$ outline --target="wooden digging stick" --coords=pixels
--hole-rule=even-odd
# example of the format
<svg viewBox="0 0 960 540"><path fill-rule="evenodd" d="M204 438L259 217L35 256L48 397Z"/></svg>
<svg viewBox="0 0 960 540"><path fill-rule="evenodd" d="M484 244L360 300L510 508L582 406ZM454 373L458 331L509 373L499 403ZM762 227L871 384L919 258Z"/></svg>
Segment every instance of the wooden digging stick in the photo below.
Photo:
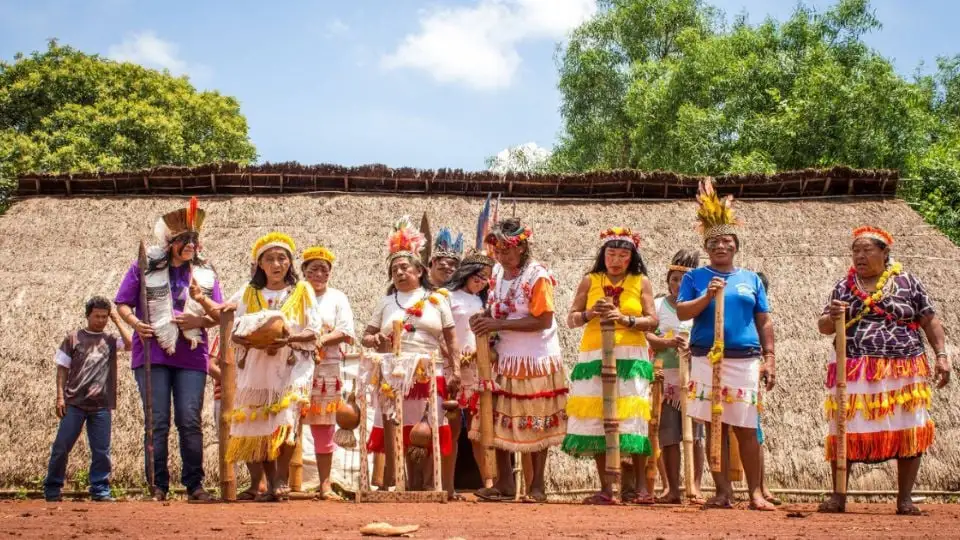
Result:
<svg viewBox="0 0 960 540"><path fill-rule="evenodd" d="M404 428L403 413L403 401L404 397L401 392L394 388L394 404L396 413L395 420L395 427L393 435L394 457L394 467L395 489L398 493L406 491L406 480L405 451L403 443L403 432ZM400 362L400 357L402 346L403 320L393 320L392 327L394 363Z"/></svg>
<svg viewBox="0 0 960 540"><path fill-rule="evenodd" d="M689 374L691 358L691 352L688 345L678 349L679 363L679 379L680 405L682 421L682 439L685 495L689 498L692 496L695 476L694 459L693 420L687 415L689 386ZM684 331L681 335L688 341L689 333Z"/></svg>
<svg viewBox="0 0 960 540"><path fill-rule="evenodd" d="M651 418L648 424L648 438L651 448L651 454L646 463L646 476L647 492L651 495L655 493L656 482L660 452L659 436L660 418L662 410L663 382L663 361L657 357L654 361L653 380L651 390Z"/></svg>
<svg viewBox="0 0 960 540"><path fill-rule="evenodd" d="M722 471L722 434L723 430L722 417L721 372L722 360L712 363L711 424L709 447L709 459L711 472L718 473ZM715 316L714 331L715 341L723 342L724 322L724 292L721 288L714 300L715 306Z"/></svg>
<svg viewBox="0 0 960 540"><path fill-rule="evenodd" d="M601 321L602 353L601 375L603 406L603 425L606 445L605 458L605 470L606 482L615 498L620 497L621 479L620 445L619 436L619 418L617 408L618 391L617 384L617 360L615 356L615 326L613 322Z"/></svg>
<svg viewBox="0 0 960 540"><path fill-rule="evenodd" d="M837 408L835 420L835 455L836 459L835 492L841 496L847 493L847 456L846 433L847 386L846 353L846 318L844 313L836 322L836 337L835 341L836 353L836 392Z"/></svg>
<svg viewBox="0 0 960 540"><path fill-rule="evenodd" d="M152 490L155 486L154 444L153 435L152 373L151 348L150 338L142 338L144 365L144 401L145 437L145 455L147 482ZM142 316L141 321L146 324L151 324L147 293L146 274L148 262L145 245L142 240L139 245L138 261L139 281L139 305Z"/></svg>
<svg viewBox="0 0 960 540"><path fill-rule="evenodd" d="M442 474L441 453L439 432L440 424L438 406L438 392L436 363L437 357L435 352L430 355L429 360L430 366L425 371L430 378L427 408L428 416L428 420L431 430L431 454L433 470L432 478L433 482L433 491L439 492L443 491L442 482Z"/></svg>
<svg viewBox="0 0 960 540"><path fill-rule="evenodd" d="M477 353L476 357L478 374L482 386L479 400L480 428L480 442L484 453L482 477L486 484L487 480L493 481L497 476L496 452L493 447L494 434L493 411L492 372L489 334L477 335Z"/></svg>
<svg viewBox="0 0 960 540"><path fill-rule="evenodd" d="M221 500L231 502L237 499L237 489L235 471L233 463L228 462L226 458L230 435L230 426L229 413L233 410L236 391L236 367L234 351L232 344L232 334L235 314L233 309L222 311L219 328L220 344L218 361L221 372L221 399L220 416L218 420L219 455L219 465Z"/></svg>

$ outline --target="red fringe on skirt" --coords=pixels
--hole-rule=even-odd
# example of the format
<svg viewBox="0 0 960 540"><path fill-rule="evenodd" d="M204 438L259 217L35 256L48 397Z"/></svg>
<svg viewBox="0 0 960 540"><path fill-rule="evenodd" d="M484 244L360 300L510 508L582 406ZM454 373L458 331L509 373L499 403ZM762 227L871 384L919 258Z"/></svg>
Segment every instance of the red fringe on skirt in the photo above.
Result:
<svg viewBox="0 0 960 540"><path fill-rule="evenodd" d="M371 452L384 452L384 431L382 427L373 427L367 443L367 450ZM441 455L446 456L452 452L452 436L451 429L449 425L439 427L439 438ZM403 427L403 443L405 448L410 445L410 433L412 429L413 425L407 425ZM427 448L429 454L432 450L431 448Z"/></svg>
<svg viewBox="0 0 960 540"><path fill-rule="evenodd" d="M924 426L897 431L890 431L871 433L848 433L846 437L847 441L847 460L862 462L882 462L890 459L915 457L925 452L933 444L935 429L934 424L931 420ZM826 440L826 459L833 462L836 458L836 435L829 435Z"/></svg>

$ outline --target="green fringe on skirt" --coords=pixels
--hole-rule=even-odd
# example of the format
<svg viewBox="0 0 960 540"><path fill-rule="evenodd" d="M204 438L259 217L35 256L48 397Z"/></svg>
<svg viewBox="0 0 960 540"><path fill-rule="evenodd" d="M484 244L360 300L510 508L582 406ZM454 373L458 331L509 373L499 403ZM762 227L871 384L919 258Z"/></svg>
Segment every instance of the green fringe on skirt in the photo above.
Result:
<svg viewBox="0 0 960 540"><path fill-rule="evenodd" d="M593 456L606 453L606 436L573 435L567 434L564 439L561 448L565 452L575 457ZM647 436L634 434L619 434L621 455L634 454L651 455L651 445Z"/></svg>
<svg viewBox="0 0 960 540"><path fill-rule="evenodd" d="M651 362L647 360L631 359L617 359L617 375L619 379L628 380L638 378L642 378L652 382L653 379L653 366ZM572 381L581 380L588 380L601 375L602 365L602 360L597 359L592 361L579 363L574 366L570 377Z"/></svg>

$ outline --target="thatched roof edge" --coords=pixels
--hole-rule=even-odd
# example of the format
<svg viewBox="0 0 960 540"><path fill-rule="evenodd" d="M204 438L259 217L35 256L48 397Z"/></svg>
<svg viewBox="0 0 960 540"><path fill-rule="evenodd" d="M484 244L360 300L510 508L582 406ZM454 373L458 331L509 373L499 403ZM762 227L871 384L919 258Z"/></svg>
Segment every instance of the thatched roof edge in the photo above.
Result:
<svg viewBox="0 0 960 540"><path fill-rule="evenodd" d="M542 174L508 173L503 175L487 171L465 171L461 169L439 169L391 168L381 164L347 167L333 164L303 165L296 162L274 163L246 166L231 161L191 167L165 166L133 171L73 174L31 173L19 176L17 196L92 194L97 195L162 194L244 194L330 192L366 192L483 195L492 192L508 195L554 198L609 198L614 197L648 199L686 198L692 196L701 177L662 171L645 171L626 169L569 174ZM769 174L734 174L716 177L719 191L747 198L767 198L826 195L895 196L899 175L898 171L834 167L827 169L807 169Z"/></svg>

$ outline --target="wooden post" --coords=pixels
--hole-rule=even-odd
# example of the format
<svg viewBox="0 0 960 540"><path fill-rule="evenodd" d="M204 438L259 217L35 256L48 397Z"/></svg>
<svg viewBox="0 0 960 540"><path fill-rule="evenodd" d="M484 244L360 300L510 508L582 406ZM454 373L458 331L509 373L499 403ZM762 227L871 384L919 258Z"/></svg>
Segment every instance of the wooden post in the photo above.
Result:
<svg viewBox="0 0 960 540"><path fill-rule="evenodd" d="M602 347L602 361L601 374L603 401L603 424L606 443L605 462L605 472L607 483L616 499L620 494L621 470L619 432L619 418L617 408L618 391L617 384L617 362L614 351L615 341L615 328L612 322L601 321Z"/></svg>
<svg viewBox="0 0 960 540"><path fill-rule="evenodd" d="M648 437L651 447L651 456L647 459L645 472L648 493L652 495L655 493L658 460L660 455L659 431L662 408L663 382L663 361L657 357L654 361L653 378L651 390L651 418L648 424ZM662 483L666 483L664 478Z"/></svg>
<svg viewBox="0 0 960 540"><path fill-rule="evenodd" d="M710 468L712 472L721 472L722 468L722 403L721 386L722 358L718 361L712 363L711 400L711 431L709 445L709 456ZM715 320L714 327L715 343L723 344L724 336L724 290L720 289L714 300L715 306ZM723 354L721 345L720 355Z"/></svg>
<svg viewBox="0 0 960 540"><path fill-rule="evenodd" d="M835 340L836 354L836 392L837 408L835 420L836 424L835 449L836 467L835 488L836 494L845 495L847 491L847 446L846 442L847 388L846 351L846 320L845 313L836 323L836 336Z"/></svg>
<svg viewBox="0 0 960 540"><path fill-rule="evenodd" d="M438 395L436 365L436 353L431 353L429 358L430 368L425 370L430 378L427 408L428 420L431 430L433 476L433 491L443 491L442 480L441 449L439 439L439 427L440 429L438 406L437 407Z"/></svg>
<svg viewBox="0 0 960 540"><path fill-rule="evenodd" d="M67 196L70 197L72 196L72 175L68 175L68 176L65 180L65 185Z"/></svg>
<svg viewBox="0 0 960 540"><path fill-rule="evenodd" d="M149 181L149 177L145 175L143 178L144 188L149 194L150 190Z"/></svg>
<svg viewBox="0 0 960 540"><path fill-rule="evenodd" d="M151 344L149 339L143 339L144 375L143 393L145 432L145 454L147 482L152 494L155 484L153 429L152 378ZM148 302L147 285L145 276L148 263L145 245L142 240L139 245L138 262L139 280L140 284L139 291L139 306L142 314L141 319L146 324L151 324Z"/></svg>
<svg viewBox="0 0 960 540"><path fill-rule="evenodd" d="M298 420L296 426L297 433L296 436L296 442L289 466L289 487L291 492L302 492L303 473L302 436L303 425Z"/></svg>
<svg viewBox="0 0 960 540"><path fill-rule="evenodd" d="M212 191L215 195L217 192L216 176L215 173L211 172L210 177L210 183Z"/></svg>
<svg viewBox="0 0 960 540"><path fill-rule="evenodd" d="M492 372L489 334L477 335L477 368L481 386L481 392L479 400L480 427L480 442L484 452L483 469L480 474L484 480L494 480L497 476L496 454L493 446L494 434L493 413Z"/></svg>
<svg viewBox="0 0 960 540"><path fill-rule="evenodd" d="M395 422L395 426L392 443L394 447L394 467L395 489L398 493L406 491L406 482L405 451L403 443L403 430L404 426L403 413L403 401L404 397L400 392L394 391L394 404L396 412ZM393 321L392 325L393 333L393 353L395 357L395 362L399 362L399 357L402 350L401 340L403 331L403 321L398 319Z"/></svg>
<svg viewBox="0 0 960 540"><path fill-rule="evenodd" d="M360 418L359 427L359 451L360 455L358 487L355 498L355 502L359 503L363 501L361 494L370 491L368 454L367 449L367 385L358 385L354 386L357 390L356 398L358 405ZM360 363L364 364L363 350L361 348L361 354Z"/></svg>
<svg viewBox="0 0 960 540"><path fill-rule="evenodd" d="M230 435L230 426L229 413L233 410L236 391L236 368L232 338L234 319L234 310L226 310L221 315L219 336L220 344L218 361L221 372L221 398L220 415L218 422L220 494L223 501L235 501L237 496L237 489L234 465L226 460L227 451Z"/></svg>
<svg viewBox="0 0 960 540"><path fill-rule="evenodd" d="M688 499L692 497L695 473L694 460L693 421L687 414L689 386L689 375L691 356L689 345L679 348L679 356L680 405L682 421L682 439L685 495ZM688 343L689 337L689 332L680 333Z"/></svg>

